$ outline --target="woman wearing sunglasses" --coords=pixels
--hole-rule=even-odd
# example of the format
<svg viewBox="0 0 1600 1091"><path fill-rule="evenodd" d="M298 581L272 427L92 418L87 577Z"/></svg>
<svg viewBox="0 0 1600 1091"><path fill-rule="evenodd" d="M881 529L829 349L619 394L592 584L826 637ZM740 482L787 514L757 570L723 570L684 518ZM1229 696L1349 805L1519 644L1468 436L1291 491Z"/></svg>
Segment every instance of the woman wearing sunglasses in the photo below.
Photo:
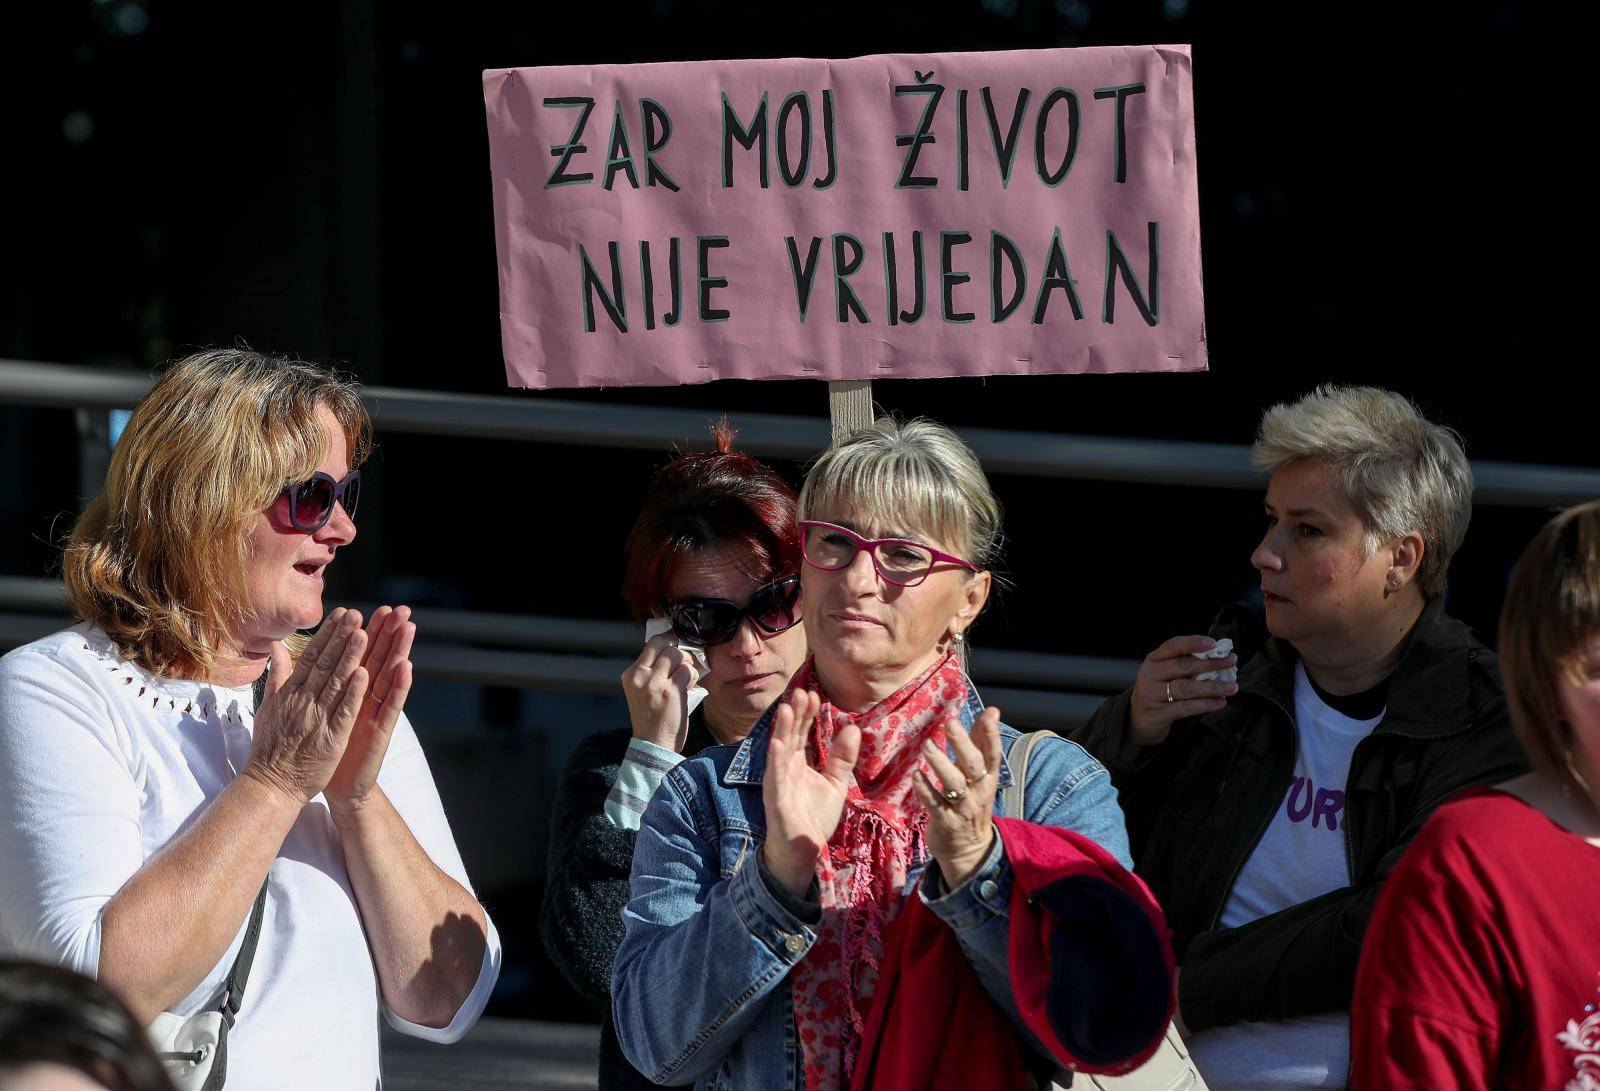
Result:
<svg viewBox="0 0 1600 1091"><path fill-rule="evenodd" d="M806 633L812 657L742 743L718 746L670 771L644 814L613 983L616 1027L628 1058L658 1083L791 1091L851 1088L884 958L886 932L909 899L919 899L951 931L1004 1029L1004 1048L1043 1048L1025 1027L1007 970L1010 866L992 818L1003 811L996 791L1012 783L1005 756L1019 736L980 701L964 671L964 636L987 602L1000 539L1000 509L971 450L940 424L883 420L826 451L809 474L799 500ZM1087 836L1124 867L1130 866L1122 817L1106 771L1074 743L1047 737L1031 752L1024 817ZM928 1025L912 1050L945 1050L941 1027ZM966 1086L1016 1086L996 1071Z"/></svg>
<svg viewBox="0 0 1600 1091"><path fill-rule="evenodd" d="M621 918L641 815L659 783L684 757L716 744L738 743L782 692L806 654L799 599L800 554L793 490L773 469L732 449L732 432L725 423L715 429L716 451L680 455L657 473L627 542L624 592L636 620L667 630L651 637L621 678L632 726L589 736L574 752L557 792L541 931L550 956L578 991L608 1005L602 1020L600 1086L607 1089L655 1087L622 1056L609 1013L612 965L622 933Z"/></svg>
<svg viewBox="0 0 1600 1091"><path fill-rule="evenodd" d="M409 610L380 607L366 626L353 610L322 615L323 573L357 532L353 519L370 425L357 388L320 368L242 350L196 354L170 367L135 410L114 451L104 491L80 517L65 552L65 579L81 624L18 649L0 660L0 952L66 965L110 985L142 1022L184 1020L219 1008L246 933L258 937L225 1045L213 1054L230 1090L373 1088L379 1082L379 1011L400 1031L435 1041L454 1041L478 1018L498 971L499 940L470 887L418 740L402 713L411 682ZM294 634L323 622L309 643ZM204 1052L172 1041L174 1053Z"/></svg>

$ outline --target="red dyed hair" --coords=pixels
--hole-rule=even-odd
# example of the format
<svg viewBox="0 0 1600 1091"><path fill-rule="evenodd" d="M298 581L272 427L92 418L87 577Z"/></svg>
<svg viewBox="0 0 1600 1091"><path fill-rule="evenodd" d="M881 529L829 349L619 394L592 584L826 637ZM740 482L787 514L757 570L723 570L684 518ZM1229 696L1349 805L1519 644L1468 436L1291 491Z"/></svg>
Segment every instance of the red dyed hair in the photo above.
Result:
<svg viewBox="0 0 1600 1091"><path fill-rule="evenodd" d="M734 431L725 419L712 427L715 451L682 453L656 473L643 507L627 538L623 593L636 620L642 621L661 610L677 564L683 558L710 548L728 548L743 574L762 583L798 572L802 558L796 522L796 493L773 468L733 449Z"/></svg>

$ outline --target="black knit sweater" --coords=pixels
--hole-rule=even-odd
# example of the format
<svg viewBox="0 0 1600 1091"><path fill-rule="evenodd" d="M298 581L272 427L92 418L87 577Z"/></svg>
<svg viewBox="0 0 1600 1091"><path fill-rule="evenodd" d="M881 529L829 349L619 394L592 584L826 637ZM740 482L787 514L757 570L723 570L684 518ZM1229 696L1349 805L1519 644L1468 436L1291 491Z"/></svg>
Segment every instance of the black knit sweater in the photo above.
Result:
<svg viewBox="0 0 1600 1091"><path fill-rule="evenodd" d="M599 1087L605 1091L656 1087L626 1061L617 1040L610 1012L610 989L613 963L623 935L621 913L629 897L629 879L637 832L619 829L604 815L604 805L632 737L627 729L596 733L579 744L567 765L556 793L548 858L548 879L539 929L549 956L577 991L606 1005L601 1024ZM716 743L698 711L692 716L684 753L690 756Z"/></svg>

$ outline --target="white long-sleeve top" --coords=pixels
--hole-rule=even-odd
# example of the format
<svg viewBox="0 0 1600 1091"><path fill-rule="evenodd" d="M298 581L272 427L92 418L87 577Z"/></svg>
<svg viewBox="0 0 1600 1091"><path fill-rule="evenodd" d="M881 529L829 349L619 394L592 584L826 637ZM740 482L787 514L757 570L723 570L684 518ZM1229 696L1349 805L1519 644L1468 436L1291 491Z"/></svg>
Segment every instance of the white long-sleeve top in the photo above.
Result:
<svg viewBox="0 0 1600 1091"><path fill-rule="evenodd" d="M82 624L21 647L0 659L0 952L64 965L93 976L98 970L102 913L108 901L143 864L199 815L244 767L250 752L253 723L252 690L156 678L118 657L105 633ZM447 1028L426 1028L399 1018L385 1007L332 818L320 794L301 811L271 866L262 932L236 1026L229 1034L228 1091L347 1091L380 1087L378 1013L403 1032L436 1041L455 1041L477 1020L498 975L502 948L492 921L478 982ZM402 714L378 780L420 845L444 872L471 889L416 733ZM185 1016L215 1006L244 934L240 933L199 986L171 1010Z"/></svg>

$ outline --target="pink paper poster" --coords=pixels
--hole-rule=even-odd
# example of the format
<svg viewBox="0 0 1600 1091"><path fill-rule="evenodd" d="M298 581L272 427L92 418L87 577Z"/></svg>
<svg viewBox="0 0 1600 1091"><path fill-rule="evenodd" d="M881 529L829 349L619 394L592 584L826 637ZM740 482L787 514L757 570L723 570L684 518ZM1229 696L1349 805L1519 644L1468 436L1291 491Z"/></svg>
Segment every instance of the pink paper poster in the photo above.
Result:
<svg viewBox="0 0 1600 1091"><path fill-rule="evenodd" d="M688 384L720 379L840 379L1198 370L1206 368L1190 54L1185 45L1000 52L504 69L484 72L499 271L503 346L510 385L531 388Z"/></svg>

